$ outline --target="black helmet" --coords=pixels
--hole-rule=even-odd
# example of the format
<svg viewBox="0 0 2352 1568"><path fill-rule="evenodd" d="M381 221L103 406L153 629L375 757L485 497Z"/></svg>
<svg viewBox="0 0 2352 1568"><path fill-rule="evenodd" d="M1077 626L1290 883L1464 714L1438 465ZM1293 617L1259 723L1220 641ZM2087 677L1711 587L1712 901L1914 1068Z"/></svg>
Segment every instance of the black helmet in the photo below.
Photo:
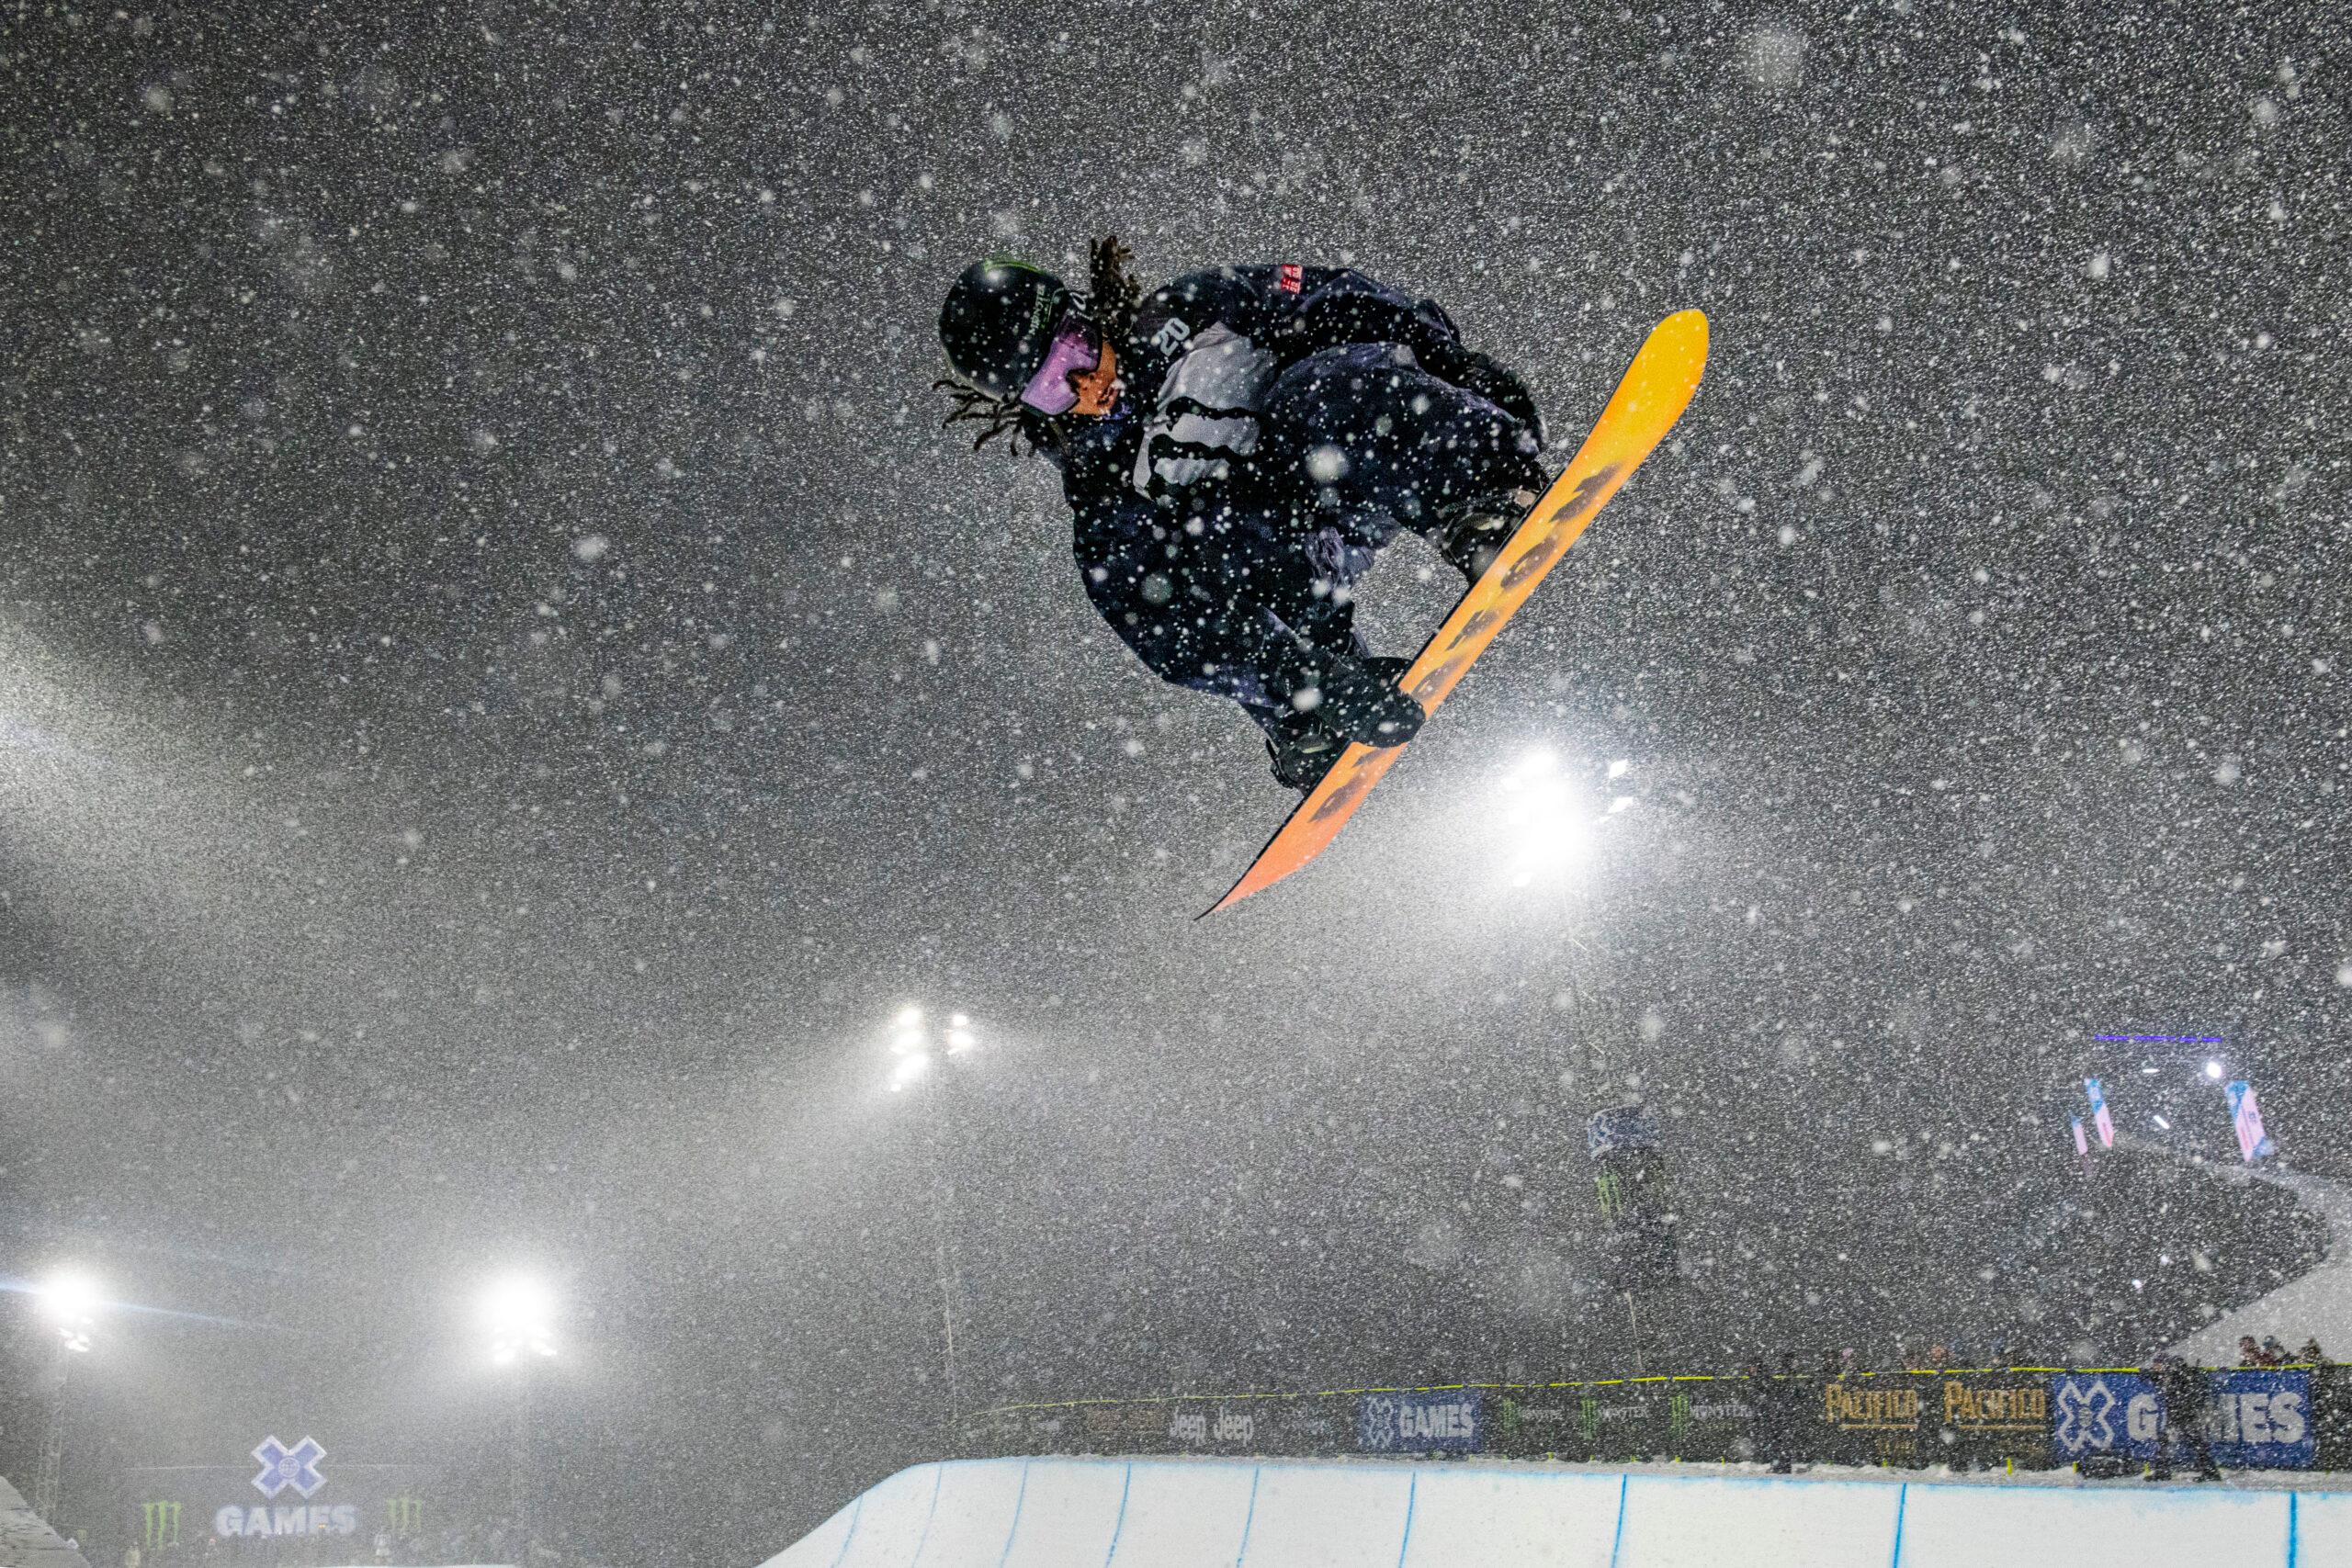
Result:
<svg viewBox="0 0 2352 1568"><path fill-rule="evenodd" d="M1043 363L1057 322L1074 297L1054 275L1023 261L991 257L970 265L950 289L940 317L939 335L953 370L970 384L1000 399L1019 395Z"/></svg>

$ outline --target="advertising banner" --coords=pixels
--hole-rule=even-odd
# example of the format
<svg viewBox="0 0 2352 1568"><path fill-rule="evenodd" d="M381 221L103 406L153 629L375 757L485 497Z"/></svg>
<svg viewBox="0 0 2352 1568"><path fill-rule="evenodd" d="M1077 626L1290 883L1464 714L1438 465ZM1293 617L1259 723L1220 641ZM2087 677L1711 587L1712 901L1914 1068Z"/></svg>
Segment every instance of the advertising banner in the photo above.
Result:
<svg viewBox="0 0 2352 1568"><path fill-rule="evenodd" d="M1935 1439L1926 1457L1951 1462L1972 1461L1988 1466L2009 1460L2039 1466L2048 1463L2049 1389L2046 1378L2037 1373L1962 1371L1926 1378L1927 1396L1922 1402L1924 1427Z"/></svg>
<svg viewBox="0 0 2352 1568"><path fill-rule="evenodd" d="M126 1499L130 1507L129 1537L150 1553L211 1540L214 1551L232 1563L275 1558L290 1538L316 1545L333 1559L345 1558L379 1531L397 1537L415 1535L426 1528L426 1496L435 1491L429 1472L417 1466L338 1461L315 1439L304 1434L288 1443L271 1434L252 1449L249 1462L130 1468L124 1474Z"/></svg>
<svg viewBox="0 0 2352 1568"><path fill-rule="evenodd" d="M1922 1447L1922 1427L1926 1393L1921 1381L1899 1375L1804 1380L1797 1390L1758 1389L1770 1425L1770 1397L1802 1399L1807 1418L1795 1427L1793 1452L1832 1462L1909 1466L1926 1462L1928 1450Z"/></svg>
<svg viewBox="0 0 2352 1568"><path fill-rule="evenodd" d="M1664 1458L1695 1461L1735 1461L1752 1458L1758 1406L1746 1381L1724 1378L1677 1382L1667 1387Z"/></svg>
<svg viewBox="0 0 2352 1568"><path fill-rule="evenodd" d="M1498 1390L1488 1400L1485 1451L1512 1458L1589 1458L1589 1449L1574 1426L1580 1387L1528 1385Z"/></svg>
<svg viewBox="0 0 2352 1568"><path fill-rule="evenodd" d="M2206 1373L2211 1392L2203 1428L2217 1463L2230 1468L2310 1468L2317 1452L2308 1372L2299 1370L2243 1370ZM2163 1399L2153 1382L2134 1372L2064 1372L2051 1377L2050 1407L2052 1452L2059 1463L2070 1463L2089 1454L2107 1453L2142 1461L2156 1457ZM2186 1457L2176 1449L2176 1462Z"/></svg>
<svg viewBox="0 0 2352 1568"><path fill-rule="evenodd" d="M1478 1452L1483 1436L1483 1390L1463 1389L1370 1393L1359 1397L1357 1418L1357 1447L1364 1452Z"/></svg>
<svg viewBox="0 0 2352 1568"><path fill-rule="evenodd" d="M2243 1159L2249 1164L2276 1153L2275 1146L2265 1132L2256 1097L2248 1081L2233 1080L2225 1085L2225 1091Z"/></svg>

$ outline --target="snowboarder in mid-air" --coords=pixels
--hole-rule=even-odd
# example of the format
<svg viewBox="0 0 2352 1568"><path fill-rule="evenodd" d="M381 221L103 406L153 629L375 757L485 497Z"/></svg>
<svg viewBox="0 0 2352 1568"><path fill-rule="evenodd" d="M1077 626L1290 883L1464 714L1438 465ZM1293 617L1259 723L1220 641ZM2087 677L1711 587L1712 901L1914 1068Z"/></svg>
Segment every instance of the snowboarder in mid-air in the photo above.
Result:
<svg viewBox="0 0 2352 1568"><path fill-rule="evenodd" d="M1425 710L1396 684L1407 660L1374 657L1352 626L1354 585L1400 530L1419 533L1474 583L1544 487L1541 417L1519 376L1464 344L1447 313L1350 269L1295 265L1240 265L1194 272L1145 295L1116 238L1096 242L1083 296L1041 267L1001 258L973 263L949 290L939 331L955 378L938 383L957 401L946 423L979 422L977 447L1001 434L1015 453L1024 444L1057 466L1074 518L1074 555L1091 602L1144 663L1166 681L1237 700L1265 732L1276 779L1308 793L1352 739L1376 748L1402 745L1420 728Z"/></svg>

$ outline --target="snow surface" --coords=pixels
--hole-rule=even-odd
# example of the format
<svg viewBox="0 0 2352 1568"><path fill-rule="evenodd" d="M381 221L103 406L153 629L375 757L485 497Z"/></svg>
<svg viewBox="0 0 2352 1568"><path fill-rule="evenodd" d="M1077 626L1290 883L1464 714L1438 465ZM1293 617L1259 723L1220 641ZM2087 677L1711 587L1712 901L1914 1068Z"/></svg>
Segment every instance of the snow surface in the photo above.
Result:
<svg viewBox="0 0 2352 1568"><path fill-rule="evenodd" d="M0 1568L88 1568L81 1553L60 1538L6 1480L0 1480Z"/></svg>
<svg viewBox="0 0 2352 1568"><path fill-rule="evenodd" d="M2304 1208L2324 1219L2332 1232L2328 1251L2320 1265L2258 1299L2225 1314L2173 1348L2177 1353L2199 1364L2227 1366L2236 1363L2240 1336L2274 1337L2293 1350L2313 1337L2333 1355L2342 1355L2352 1341L2352 1254L2347 1254L2347 1239L2352 1239L2352 1186L2289 1169L2255 1168L2250 1176L2293 1190Z"/></svg>
<svg viewBox="0 0 2352 1568"><path fill-rule="evenodd" d="M887 1564L1089 1565L1250 1563L1272 1568L1329 1564L1590 1564L1594 1568L1865 1568L2087 1562L2172 1568L2352 1565L2352 1492L2267 1472L2216 1486L2085 1482L2067 1471L1978 1477L1824 1469L1787 1477L1731 1466L1591 1467L1463 1462L1067 1459L972 1461L912 1467L884 1481L767 1564L767 1568L878 1568Z"/></svg>

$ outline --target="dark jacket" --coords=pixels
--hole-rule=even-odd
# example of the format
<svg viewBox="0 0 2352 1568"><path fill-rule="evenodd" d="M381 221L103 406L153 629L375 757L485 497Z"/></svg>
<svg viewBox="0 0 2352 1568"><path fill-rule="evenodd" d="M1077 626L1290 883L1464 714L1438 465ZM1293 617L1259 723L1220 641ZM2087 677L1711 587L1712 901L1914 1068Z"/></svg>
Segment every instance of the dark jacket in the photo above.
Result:
<svg viewBox="0 0 2352 1568"><path fill-rule="evenodd" d="M1312 352L1356 343L1397 344L1436 376L1458 373L1469 358L1451 321L1433 302L1417 301L1351 269L1261 265L1215 269L1184 276L1148 296L1116 352L1124 391L1111 417L1074 423L1057 457L1073 520L1073 554L1090 601L1145 664L1166 680L1266 706L1310 678L1313 649L1344 640L1348 624L1327 592L1318 595L1303 519L1315 499L1280 431L1262 429L1258 412L1274 378Z"/></svg>

